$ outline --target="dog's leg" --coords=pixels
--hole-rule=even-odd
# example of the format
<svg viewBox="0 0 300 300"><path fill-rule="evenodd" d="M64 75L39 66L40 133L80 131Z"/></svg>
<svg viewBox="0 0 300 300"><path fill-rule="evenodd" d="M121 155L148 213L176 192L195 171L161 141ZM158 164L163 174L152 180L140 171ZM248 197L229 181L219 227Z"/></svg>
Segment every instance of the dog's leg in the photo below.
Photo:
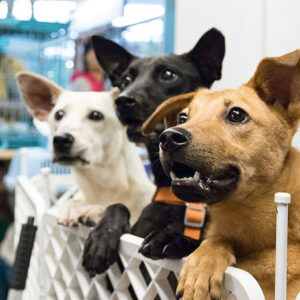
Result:
<svg viewBox="0 0 300 300"><path fill-rule="evenodd" d="M199 248L188 257L180 274L178 287L177 290L177 296L185 300L200 299L198 300L216 299L220 299L222 291L225 271L227 267L235 263L235 257L231 245L221 238L214 236L203 241Z"/></svg>
<svg viewBox="0 0 300 300"><path fill-rule="evenodd" d="M162 231L167 228L182 234L184 228L182 220L184 219L185 210L185 206L171 205L159 202L152 202L143 209L141 215L132 229L132 234L145 238L149 234L154 231Z"/></svg>
<svg viewBox="0 0 300 300"><path fill-rule="evenodd" d="M209 219L209 215L206 215L205 222L201 234L200 239L196 240L185 236L182 234L183 230L183 224L178 221L177 219L175 223L170 221L166 228L161 228L161 230L153 231L147 236L144 241L139 250L141 254L152 259L161 259L165 258L174 259L179 259L184 257L190 254L197 248L198 248L203 239L204 235L204 230L205 226ZM180 211L185 210L185 207L182 207Z"/></svg>
<svg viewBox="0 0 300 300"><path fill-rule="evenodd" d="M90 233L85 243L82 264L92 278L96 274L100 274L106 271L118 258L118 251L120 240L122 234L130 232L130 226L129 224L130 214L127 208L121 204L116 204L108 207L106 210L102 219Z"/></svg>
<svg viewBox="0 0 300 300"><path fill-rule="evenodd" d="M76 226L80 223L89 226L95 225L102 218L104 211L104 207L101 205L88 205L84 199L82 192L78 192L70 198L65 200L60 204L58 208L58 212L57 223L61 225L68 226L73 227L71 226Z"/></svg>
<svg viewBox="0 0 300 300"><path fill-rule="evenodd" d="M139 252L145 256L154 259L161 259L165 258L174 259L179 259L184 257L188 255L194 251L200 244L200 240L196 240L185 236L175 231L169 229L161 231L154 231L147 236L140 247Z"/></svg>

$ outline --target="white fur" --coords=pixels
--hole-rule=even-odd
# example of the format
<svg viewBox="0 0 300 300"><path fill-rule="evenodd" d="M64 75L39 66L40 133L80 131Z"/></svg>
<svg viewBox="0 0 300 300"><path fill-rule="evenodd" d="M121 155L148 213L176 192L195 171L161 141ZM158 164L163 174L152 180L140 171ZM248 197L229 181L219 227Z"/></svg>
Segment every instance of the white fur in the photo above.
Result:
<svg viewBox="0 0 300 300"><path fill-rule="evenodd" d="M27 72L20 72L17 77L18 86L29 111L32 115L40 120L47 120L50 125L52 136L68 134L73 135L74 141L70 152L66 154L69 158L80 158L80 160L72 160L67 163L71 167L74 174L80 191L60 204L58 215L58 222L67 226L76 225L80 220L84 223L91 220L96 222L100 220L106 207L113 204L122 203L130 209L132 223L136 221L142 210L149 202L156 188L147 177L143 164L136 150L135 145L128 141L125 129L118 120L112 102L119 92L116 88L110 92L74 92L64 91L54 83L39 75ZM87 118L92 111L99 112L105 117L101 120L96 121ZM64 117L58 121L54 116L58 110L64 110ZM53 159L58 155L53 149Z"/></svg>
<svg viewBox="0 0 300 300"><path fill-rule="evenodd" d="M154 186L148 179L141 160L135 148L134 144L128 141L125 129L117 119L113 105L112 93L108 92L71 92L65 91L59 97L48 118L51 129L52 135L67 133L72 135L75 139L74 145L71 152L74 156L78 155L90 163L86 164L78 162L72 166L78 186L81 192L62 204L59 214L58 222L67 225L73 225L77 223L79 218L90 219L97 222L101 217L105 208L111 204L122 203L129 208L131 215L131 221L135 222L140 214L142 209L146 206L154 192ZM91 111L99 111L104 115L104 119L100 121L89 120L88 116ZM54 115L59 110L63 110L65 114L61 121L56 121Z"/></svg>

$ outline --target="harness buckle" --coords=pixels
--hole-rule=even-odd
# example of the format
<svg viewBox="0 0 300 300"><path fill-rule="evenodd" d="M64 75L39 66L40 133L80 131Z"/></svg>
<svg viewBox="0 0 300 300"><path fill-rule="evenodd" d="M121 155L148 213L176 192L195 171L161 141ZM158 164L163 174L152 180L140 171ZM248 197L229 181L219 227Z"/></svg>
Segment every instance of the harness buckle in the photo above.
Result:
<svg viewBox="0 0 300 300"><path fill-rule="evenodd" d="M188 203L186 203L186 209L184 221L184 225L189 227L196 228L202 228L204 224L206 215L206 210L205 206L196 206L192 204ZM188 215L189 213L193 213L193 211L197 213L198 212L202 212L202 216L200 221L198 222L194 222L189 220L189 216Z"/></svg>

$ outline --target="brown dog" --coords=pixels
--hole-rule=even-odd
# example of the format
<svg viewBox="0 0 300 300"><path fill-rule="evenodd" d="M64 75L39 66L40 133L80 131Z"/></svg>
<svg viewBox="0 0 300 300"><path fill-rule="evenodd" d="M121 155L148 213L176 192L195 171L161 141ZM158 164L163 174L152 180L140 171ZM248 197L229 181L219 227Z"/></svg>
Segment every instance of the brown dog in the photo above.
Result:
<svg viewBox="0 0 300 300"><path fill-rule="evenodd" d="M175 194L186 201L207 203L210 217L205 239L198 249L188 257L181 273L177 292L185 299L217 299L221 297L224 274L227 267L233 264L251 273L259 282L267 299L274 299L276 209L273 199L276 192L288 192L293 196L289 209L288 264L287 286L288 299L294 299L300 291L300 152L291 146L292 137L296 131L300 117L300 49L281 57L263 59L249 82L234 90L214 91L201 89L197 92L170 98L159 107L144 125L144 132L148 133L154 130L156 125L165 119L167 127L176 125L175 117L180 112L176 127L166 129L160 138L161 159L165 172L172 177L172 187Z"/></svg>

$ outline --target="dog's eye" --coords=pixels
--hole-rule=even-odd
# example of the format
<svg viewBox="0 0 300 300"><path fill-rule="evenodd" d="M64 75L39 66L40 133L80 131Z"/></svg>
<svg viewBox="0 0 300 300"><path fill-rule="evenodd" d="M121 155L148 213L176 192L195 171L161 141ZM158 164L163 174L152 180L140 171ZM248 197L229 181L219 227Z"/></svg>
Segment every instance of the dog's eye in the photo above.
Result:
<svg viewBox="0 0 300 300"><path fill-rule="evenodd" d="M247 121L248 119L248 114L242 109L238 107L235 107L231 109L226 117L227 120L233 123L243 123Z"/></svg>
<svg viewBox="0 0 300 300"><path fill-rule="evenodd" d="M173 80L177 78L177 75L172 71L168 69L167 69L163 71L161 75L161 79L164 81L168 81Z"/></svg>
<svg viewBox="0 0 300 300"><path fill-rule="evenodd" d="M124 89L130 84L132 80L130 76L128 75L126 75L122 80L121 85L121 89Z"/></svg>
<svg viewBox="0 0 300 300"><path fill-rule="evenodd" d="M178 118L178 122L179 124L183 124L183 123L187 122L188 118L188 115L185 113L181 113Z"/></svg>
<svg viewBox="0 0 300 300"><path fill-rule="evenodd" d="M92 120L93 121L101 121L103 118L104 120L104 118L103 114L98 111L93 111L88 115L88 119Z"/></svg>
<svg viewBox="0 0 300 300"><path fill-rule="evenodd" d="M55 114L54 116L55 120L59 121L60 120L64 117L65 113L63 110L58 110Z"/></svg>

